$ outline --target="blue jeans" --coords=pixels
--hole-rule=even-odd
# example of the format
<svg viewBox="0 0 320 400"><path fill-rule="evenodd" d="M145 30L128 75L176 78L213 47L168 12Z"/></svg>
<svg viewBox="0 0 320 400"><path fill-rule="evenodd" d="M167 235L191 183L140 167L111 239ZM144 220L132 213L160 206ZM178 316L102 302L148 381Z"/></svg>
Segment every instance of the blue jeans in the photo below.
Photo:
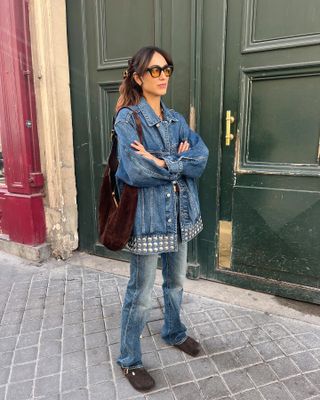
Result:
<svg viewBox="0 0 320 400"><path fill-rule="evenodd" d="M120 355L117 360L118 364L123 367L133 367L137 368L142 366L140 336L145 326L152 302L151 295L155 279L157 264L157 255L143 255L131 254L130 273L130 279L128 283L121 316L121 332ZM161 336L166 343L170 345L179 344L183 343L187 338L185 325L180 321L180 313L183 291L183 284L186 276L187 264L187 242L182 243L179 239L178 244L178 252L166 253L161 253L163 282L162 286L164 298L165 311L164 314L164 323L161 332Z"/></svg>

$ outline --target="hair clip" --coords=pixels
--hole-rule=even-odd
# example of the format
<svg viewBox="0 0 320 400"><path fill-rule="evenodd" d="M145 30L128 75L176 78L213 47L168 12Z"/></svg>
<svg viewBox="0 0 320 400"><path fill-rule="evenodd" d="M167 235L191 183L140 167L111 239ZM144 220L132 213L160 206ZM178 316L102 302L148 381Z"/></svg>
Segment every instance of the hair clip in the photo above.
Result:
<svg viewBox="0 0 320 400"><path fill-rule="evenodd" d="M128 76L128 70L125 70L123 74L123 79L127 78Z"/></svg>

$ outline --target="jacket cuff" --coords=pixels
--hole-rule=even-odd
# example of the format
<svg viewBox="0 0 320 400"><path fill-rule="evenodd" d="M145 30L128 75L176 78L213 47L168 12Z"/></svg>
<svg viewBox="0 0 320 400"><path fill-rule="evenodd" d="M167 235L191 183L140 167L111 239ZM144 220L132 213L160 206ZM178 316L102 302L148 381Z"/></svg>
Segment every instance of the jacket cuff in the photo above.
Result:
<svg viewBox="0 0 320 400"><path fill-rule="evenodd" d="M171 157L169 156L165 157L163 157L163 159L167 165L168 169L169 172L172 173L178 174L182 172L183 170L183 163L181 160L173 161Z"/></svg>

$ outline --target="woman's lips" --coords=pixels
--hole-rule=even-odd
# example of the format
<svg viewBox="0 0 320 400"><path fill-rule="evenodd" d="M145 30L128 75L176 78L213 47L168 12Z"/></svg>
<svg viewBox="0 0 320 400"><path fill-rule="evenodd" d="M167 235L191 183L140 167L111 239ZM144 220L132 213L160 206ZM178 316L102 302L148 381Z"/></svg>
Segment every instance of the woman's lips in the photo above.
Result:
<svg viewBox="0 0 320 400"><path fill-rule="evenodd" d="M158 86L161 88L165 88L168 86L165 84L159 84Z"/></svg>

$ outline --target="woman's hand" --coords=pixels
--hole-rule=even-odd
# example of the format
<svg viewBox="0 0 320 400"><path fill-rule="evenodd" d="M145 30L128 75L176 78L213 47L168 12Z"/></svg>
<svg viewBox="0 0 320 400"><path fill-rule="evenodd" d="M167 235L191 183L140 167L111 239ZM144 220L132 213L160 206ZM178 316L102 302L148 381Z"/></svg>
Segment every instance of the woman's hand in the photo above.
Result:
<svg viewBox="0 0 320 400"><path fill-rule="evenodd" d="M137 153L146 158L152 160L160 167L166 168L167 166L164 160L160 159L157 158L150 153L146 151L143 145L139 141L135 140L131 145L136 151ZM189 143L185 140L186 141L180 142L178 149L178 154L179 154L185 151L188 151L190 147Z"/></svg>
<svg viewBox="0 0 320 400"><path fill-rule="evenodd" d="M180 142L178 149L178 154L179 154L185 151L188 151L190 147L189 142L188 144L187 140L184 140L186 141Z"/></svg>
<svg viewBox="0 0 320 400"><path fill-rule="evenodd" d="M144 147L139 141L135 140L131 145L136 151L137 153L146 158L152 160L160 167L166 168L166 164L165 161L157 158L150 153L146 151Z"/></svg>

